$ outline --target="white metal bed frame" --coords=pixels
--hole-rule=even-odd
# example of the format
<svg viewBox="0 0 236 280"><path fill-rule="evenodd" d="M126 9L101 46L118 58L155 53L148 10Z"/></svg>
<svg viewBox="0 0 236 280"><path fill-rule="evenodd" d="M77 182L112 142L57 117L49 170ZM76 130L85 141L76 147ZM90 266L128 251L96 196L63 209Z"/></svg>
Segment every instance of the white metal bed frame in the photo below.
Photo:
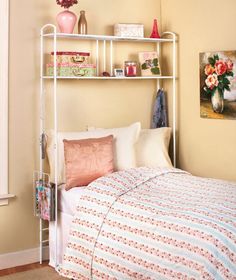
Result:
<svg viewBox="0 0 236 280"><path fill-rule="evenodd" d="M58 187L58 180L57 139L58 126L57 99L57 79L87 79L89 80L112 79L116 80L123 79L127 80L132 79L157 79L157 88L160 88L160 81L163 79L172 79L172 86L173 104L172 108L173 114L172 122L173 130L173 163L176 167L176 34L172 32L164 32L161 37L170 36L172 38L162 38L158 39L152 38L134 38L136 37L127 38L112 36L90 35L69 34L57 33L56 25L46 24L41 28L40 37L40 50L41 48L40 57L40 127L39 131L40 137L40 162L39 171L40 177L44 177L44 164L42 154L43 145L42 140L42 136L45 132L45 92L44 83L45 79L53 79L53 98L54 146L54 158L55 168L54 172L55 176L54 180L55 184L55 229L55 267L58 267L57 252L57 241L58 205L57 199ZM108 40L110 43L110 73L113 74L113 41L142 42L156 43L156 47L159 57L161 52L160 43L167 42L172 42L172 74L171 76L131 77L99 77L101 76L91 77L65 77L57 76L56 54L54 57L54 65L53 76L44 76L44 39L49 38L53 39L53 47L54 55L57 51L57 40L61 38L84 40L92 40L96 41L96 71L98 76L100 65L99 64L99 41L103 41L103 71L106 71L106 44ZM42 263L43 251L44 243L49 240L43 240L43 232L49 228L43 228L42 218L40 221L40 263ZM44 31L51 28L52 32L48 33Z"/></svg>

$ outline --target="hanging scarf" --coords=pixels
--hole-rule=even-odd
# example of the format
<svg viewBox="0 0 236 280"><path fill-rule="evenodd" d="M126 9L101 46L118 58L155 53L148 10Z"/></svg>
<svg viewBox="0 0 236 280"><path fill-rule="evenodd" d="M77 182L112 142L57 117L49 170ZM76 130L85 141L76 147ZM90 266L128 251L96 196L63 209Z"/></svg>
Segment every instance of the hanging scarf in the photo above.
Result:
<svg viewBox="0 0 236 280"><path fill-rule="evenodd" d="M159 89L157 93L156 100L155 98L154 104L152 120L151 128L157 128L164 127L168 126L167 113L166 103L166 99L165 94L163 89Z"/></svg>

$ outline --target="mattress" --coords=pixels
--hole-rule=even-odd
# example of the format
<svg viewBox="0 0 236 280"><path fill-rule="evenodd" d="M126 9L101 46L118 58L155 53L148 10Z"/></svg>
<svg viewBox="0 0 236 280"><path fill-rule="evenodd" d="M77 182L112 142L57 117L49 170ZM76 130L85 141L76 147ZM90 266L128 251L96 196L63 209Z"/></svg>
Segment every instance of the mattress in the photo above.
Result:
<svg viewBox="0 0 236 280"><path fill-rule="evenodd" d="M80 198L83 194L86 187L81 187L73 188L67 191L65 189L65 183L58 188L58 209L62 212L72 216L74 215L76 211L76 207L78 206L78 202Z"/></svg>

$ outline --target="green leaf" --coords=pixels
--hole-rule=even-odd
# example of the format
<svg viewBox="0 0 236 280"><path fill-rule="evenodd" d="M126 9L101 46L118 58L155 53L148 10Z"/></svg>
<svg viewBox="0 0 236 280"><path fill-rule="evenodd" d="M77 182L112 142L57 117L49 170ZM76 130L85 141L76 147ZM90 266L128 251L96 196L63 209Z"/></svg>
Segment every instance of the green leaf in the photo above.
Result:
<svg viewBox="0 0 236 280"><path fill-rule="evenodd" d="M218 87L214 87L211 91L212 96L215 92L217 88Z"/></svg>
<svg viewBox="0 0 236 280"><path fill-rule="evenodd" d="M211 91L208 87L204 87L204 91L208 94L212 94L212 89Z"/></svg>
<svg viewBox="0 0 236 280"><path fill-rule="evenodd" d="M214 66L215 62L215 60L211 57L209 57L208 60L211 65Z"/></svg>
<svg viewBox="0 0 236 280"><path fill-rule="evenodd" d="M227 85L225 85L224 88L229 91L231 91L230 87Z"/></svg>
<svg viewBox="0 0 236 280"><path fill-rule="evenodd" d="M217 53L215 56L214 54L214 60L216 60L214 61L219 60L219 55Z"/></svg>
<svg viewBox="0 0 236 280"><path fill-rule="evenodd" d="M154 58L153 61L154 66L158 66L158 59L156 58Z"/></svg>
<svg viewBox="0 0 236 280"><path fill-rule="evenodd" d="M234 73L232 72L227 72L227 75L233 77L234 75Z"/></svg>
<svg viewBox="0 0 236 280"><path fill-rule="evenodd" d="M157 67L153 67L155 68L151 68L151 72L155 75L159 75L160 73L160 69Z"/></svg>
<svg viewBox="0 0 236 280"><path fill-rule="evenodd" d="M230 82L227 78L223 78L223 83L227 85L231 83Z"/></svg>
<svg viewBox="0 0 236 280"><path fill-rule="evenodd" d="M141 66L142 70L144 70L148 69L146 62L145 64L144 62Z"/></svg>

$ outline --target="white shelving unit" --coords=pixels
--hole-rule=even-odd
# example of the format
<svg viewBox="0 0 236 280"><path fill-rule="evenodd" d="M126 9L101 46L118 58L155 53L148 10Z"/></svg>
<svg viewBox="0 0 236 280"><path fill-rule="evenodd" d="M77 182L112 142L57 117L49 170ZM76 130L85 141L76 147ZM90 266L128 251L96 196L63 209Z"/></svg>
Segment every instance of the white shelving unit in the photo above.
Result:
<svg viewBox="0 0 236 280"><path fill-rule="evenodd" d="M173 130L173 163L176 167L176 34L172 32L164 32L160 39L150 38L140 38L132 37L126 38L114 36L96 35L88 35L72 34L58 33L56 28L57 27L51 24L46 24L41 29L40 36L41 34L40 75L40 129L39 133L41 138L45 131L44 127L45 113L44 107L45 101L45 97L44 82L47 80L52 80L53 84L53 99L54 133L55 137L54 142L54 156L55 168L54 172L55 176L54 180L55 184L55 206L57 210L57 189L58 185L57 178L58 171L57 162L57 135L58 127L57 96L58 80L136 80L157 80L157 88L160 88L160 81L165 79L172 80L173 112L173 118L172 122ZM113 70L113 42L130 42L155 44L158 55L161 56L161 51L160 44L168 43L172 44L172 67L171 76L154 76L118 77L113 77L115 76L105 77L98 76L92 77L67 77L57 76L56 54L54 57L54 63L53 76L44 76L44 69L45 64L44 59L44 47L45 43L44 41L49 39L53 40L53 50L54 54L57 53L58 40L67 40L69 39L78 41L83 40L95 41L96 45L96 72L100 74L100 67L103 71L107 71L106 67L107 63L106 59L107 55L107 49L109 49L109 71L112 76ZM42 225L42 221L40 219L40 263L42 263L42 254L44 242L42 238L42 232L45 230ZM42 156L42 142L40 141L40 173L43 177L44 166ZM57 257L57 211L55 211L55 254ZM102 65L99 65L99 57L101 50L103 59ZM100 41L103 41L103 49L100 50ZM56 267L58 264L56 258Z"/></svg>

